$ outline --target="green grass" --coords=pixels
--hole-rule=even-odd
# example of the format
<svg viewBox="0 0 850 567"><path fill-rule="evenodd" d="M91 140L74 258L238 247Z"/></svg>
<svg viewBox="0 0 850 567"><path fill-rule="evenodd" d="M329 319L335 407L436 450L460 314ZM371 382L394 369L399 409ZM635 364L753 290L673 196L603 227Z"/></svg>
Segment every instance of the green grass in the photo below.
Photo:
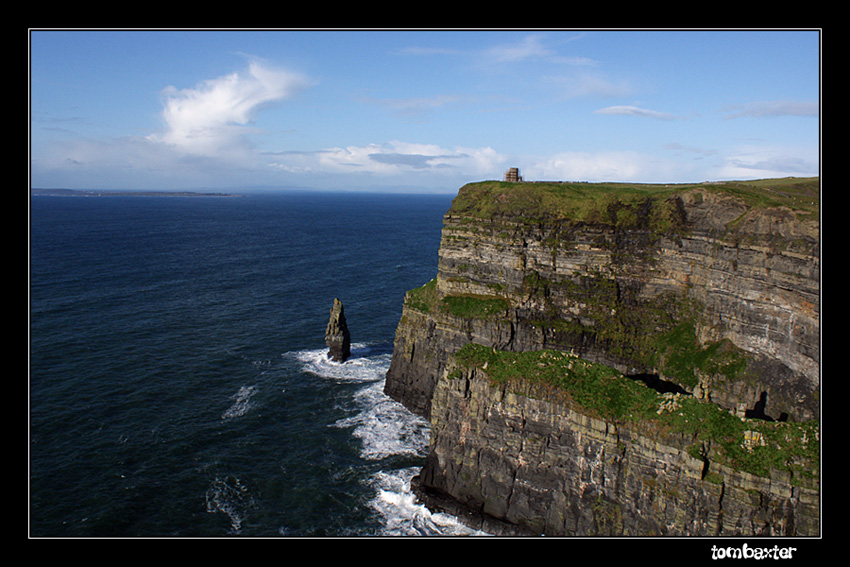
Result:
<svg viewBox="0 0 850 567"><path fill-rule="evenodd" d="M692 387L698 383L697 370L704 375L722 375L732 380L740 376L746 371L748 360L745 352L734 346L727 340L721 340L701 347L692 322L688 321L679 324L669 331L651 337L649 342L651 355L648 359L649 365L660 367L664 374L681 384Z"/></svg>
<svg viewBox="0 0 850 567"><path fill-rule="evenodd" d="M750 181L733 181L708 186L711 190L725 193L742 199L749 207L787 207L793 210L810 213L811 218L817 218L819 211L819 201L820 185L819 178L793 178L769 179Z"/></svg>
<svg viewBox="0 0 850 567"><path fill-rule="evenodd" d="M406 295L406 305L424 313L430 313L436 306L436 277L422 286L408 291Z"/></svg>
<svg viewBox="0 0 850 567"><path fill-rule="evenodd" d="M743 200L748 206L757 207L785 206L816 217L819 210L819 178L787 178L752 181L732 181L720 183L678 184L647 184L558 182L520 183L489 181L468 184L461 188L449 213L484 218L506 215L530 220L556 219L609 224L622 227L643 227L659 231L669 230L676 227L678 213L669 198L689 190L698 188L708 191L726 194Z"/></svg>
<svg viewBox="0 0 850 567"><path fill-rule="evenodd" d="M474 319L488 319L503 316L509 306L505 298L495 295L477 295L473 294L451 295L439 299L436 288L436 279L433 279L421 287L408 291L406 299L407 306L425 313L443 312L459 317Z"/></svg>
<svg viewBox="0 0 850 567"><path fill-rule="evenodd" d="M533 219L558 218L572 218L578 220L592 220L607 217L607 208L611 203L625 201L638 200L642 197L656 196L672 194L673 190L646 186L640 189L607 184L563 183L512 183L493 181L486 181L463 186L454 201L450 212L478 217L490 217L506 214Z"/></svg>
<svg viewBox="0 0 850 567"><path fill-rule="evenodd" d="M607 366L586 361L566 352L545 350L541 351L513 352L501 351L474 344L468 344L455 354L455 360L463 367L486 367L487 374L493 383L517 386L531 386L531 391L542 393L578 407L594 416L615 421L640 421L649 417L657 408L656 393L641 383L625 378L617 371Z"/></svg>
<svg viewBox="0 0 850 567"><path fill-rule="evenodd" d="M502 297L496 296L466 295L453 295L442 298L442 306L445 311L455 316L474 319L486 319L504 315L508 307L508 301Z"/></svg>

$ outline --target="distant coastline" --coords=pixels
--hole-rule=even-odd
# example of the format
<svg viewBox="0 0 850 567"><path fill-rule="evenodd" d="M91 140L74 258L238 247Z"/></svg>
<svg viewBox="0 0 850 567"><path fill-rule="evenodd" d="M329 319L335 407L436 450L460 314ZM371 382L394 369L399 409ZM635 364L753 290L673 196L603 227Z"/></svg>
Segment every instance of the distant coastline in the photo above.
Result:
<svg viewBox="0 0 850 567"><path fill-rule="evenodd" d="M31 189L31 196L78 196L82 197L121 196L147 197L154 196L183 197L237 197L242 195L227 193L191 192L187 191L134 191L112 190L83 190L61 189Z"/></svg>

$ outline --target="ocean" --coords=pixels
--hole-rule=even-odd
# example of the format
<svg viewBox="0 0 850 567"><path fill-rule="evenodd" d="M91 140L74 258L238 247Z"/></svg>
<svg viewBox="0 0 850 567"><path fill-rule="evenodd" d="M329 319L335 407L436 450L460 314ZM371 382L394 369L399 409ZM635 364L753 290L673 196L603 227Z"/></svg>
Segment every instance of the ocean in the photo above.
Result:
<svg viewBox="0 0 850 567"><path fill-rule="evenodd" d="M29 536L38 538L103 537L241 538L455 535L472 533L449 516L429 513L409 492L409 480L423 463L428 443L428 424L382 393L405 292L435 277L442 219L453 196L291 191L230 197L142 196L76 197L30 197L29 274ZM352 357L342 364L328 360L323 334L334 298L342 300L352 338Z"/></svg>

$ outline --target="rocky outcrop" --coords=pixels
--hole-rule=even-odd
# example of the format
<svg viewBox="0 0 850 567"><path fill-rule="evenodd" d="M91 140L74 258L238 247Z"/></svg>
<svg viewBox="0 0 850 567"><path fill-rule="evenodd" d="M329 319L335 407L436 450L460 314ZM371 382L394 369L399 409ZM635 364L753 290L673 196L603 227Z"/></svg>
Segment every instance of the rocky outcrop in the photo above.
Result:
<svg viewBox="0 0 850 567"><path fill-rule="evenodd" d="M511 431L524 438L533 432L533 420L511 421L511 427L476 439L477 423L458 421L458 410L444 402L456 353L469 344L482 345L500 352L571 352L578 357L719 409L739 420L810 425L819 418L819 264L818 179L684 186L640 186L482 182L463 187L445 217L436 279L407 293L385 388L387 394L432 420L432 452L419 484L462 502L467 491L479 494L469 502L502 520L530 516L524 524L535 529L551 523L530 510L499 508L521 486L545 492L554 480L565 484L551 514L563 515L559 533L602 533L598 519L567 517L564 506L585 509L589 495L620 507L622 533L811 533L811 516L809 492L798 504L770 492L781 483L763 470L743 467L735 457L715 462L729 470L711 485L676 484L682 492L695 490L692 503L668 498L666 514L681 514L676 527L660 516L645 522L629 516L645 509L647 495L635 477L615 486L603 477L588 480L594 489L564 488L589 473L590 461L578 458L590 434L574 424L590 418L582 407L571 408L568 420L562 406L535 401L535 412L553 424L546 443L562 444L564 465L541 464L539 469L498 465L500 458L532 463L529 453L513 453ZM684 441L636 435L615 419L601 419L599 428L617 431L618 445L603 435L593 447L634 460L628 466L657 470L675 467L677 477L688 478L693 464L684 454ZM718 510L730 511L728 496L740 488L770 503L772 513L756 507L737 516L776 517L735 532L724 515L698 529L681 518L704 518ZM442 443L462 447L439 423L463 427L476 448L453 459L487 460L455 470L445 463L455 462L438 452ZM656 499L675 491L664 477L648 473L641 482L668 487L650 496ZM489 492L480 492L500 467L513 475L512 486L494 481ZM469 402L477 409L496 404L500 394L482 387L488 394ZM469 375L460 390L482 382L488 371L480 369L474 380ZM639 448L661 442L664 448L647 452ZM788 474L788 466L772 467L777 475ZM626 469L607 468L618 479ZM722 440L714 438L706 446L718 447ZM742 475L754 475L762 480L742 480ZM817 494L816 480L805 485ZM492 427L493 409L485 420ZM719 485L723 502L714 492Z"/></svg>
<svg viewBox="0 0 850 567"><path fill-rule="evenodd" d="M337 362L343 362L349 358L350 354L350 336L342 302L337 298L335 298L330 313L329 321L326 328L325 337L326 344L329 348L328 357Z"/></svg>

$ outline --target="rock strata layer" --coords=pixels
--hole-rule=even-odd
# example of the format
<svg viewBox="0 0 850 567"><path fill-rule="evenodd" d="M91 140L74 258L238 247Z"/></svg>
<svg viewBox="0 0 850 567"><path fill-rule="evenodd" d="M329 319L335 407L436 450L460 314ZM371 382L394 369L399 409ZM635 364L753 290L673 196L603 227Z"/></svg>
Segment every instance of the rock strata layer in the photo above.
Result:
<svg viewBox="0 0 850 567"><path fill-rule="evenodd" d="M329 321L326 328L325 337L326 344L329 348L328 356L333 360L339 362L344 362L350 357L350 335L344 313L344 308L342 302L337 298L335 298L330 313Z"/></svg>
<svg viewBox="0 0 850 567"><path fill-rule="evenodd" d="M647 431L638 424L629 426L588 415L556 401L519 394L503 387L494 387L484 370L467 370L440 381L433 399L432 448L417 482L431 493L425 499L448 495L474 518L495 518L515 526L515 533L565 536L811 536L819 534L819 495L816 483L778 470L761 477L723 464L693 450L694 438L686 433Z"/></svg>
<svg viewBox="0 0 850 567"><path fill-rule="evenodd" d="M819 313L820 248L818 179L746 183L627 187L611 184L548 184L483 182L463 187L444 218L437 277L406 295L384 392L432 421L432 452L419 480L420 489L462 502L498 520L555 533L582 535L604 533L689 535L711 533L809 535L817 532L817 461L806 475L777 461L754 472L733 459L714 459L724 439L709 439L702 444L721 474L704 478L701 457L681 439L658 440L653 424L626 428L616 419L592 417L585 408L512 397L524 417L505 417L505 395L485 386L486 368L458 379L455 355L469 343L513 353L550 350L568 352L659 388L658 396L678 394L717 407L739 419L773 423L816 423L820 416ZM738 489L763 503L738 509ZM605 528L602 516L587 517L594 504L612 514ZM535 461L528 449L531 440L544 443Z"/></svg>

